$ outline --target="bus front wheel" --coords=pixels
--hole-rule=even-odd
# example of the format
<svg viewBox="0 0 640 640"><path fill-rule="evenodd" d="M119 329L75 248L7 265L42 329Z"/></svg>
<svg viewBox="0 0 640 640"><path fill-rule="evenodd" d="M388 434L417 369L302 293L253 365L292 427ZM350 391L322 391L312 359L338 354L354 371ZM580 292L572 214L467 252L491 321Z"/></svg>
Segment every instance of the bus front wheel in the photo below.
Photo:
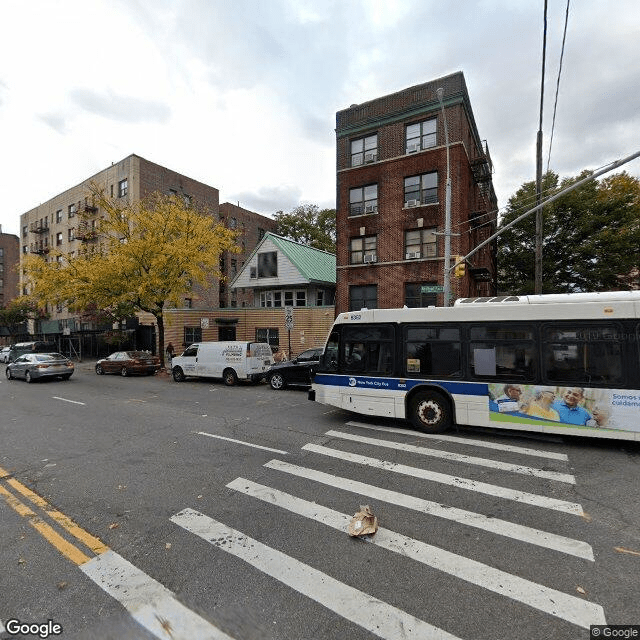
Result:
<svg viewBox="0 0 640 640"><path fill-rule="evenodd" d="M426 391L422 391L417 393L411 401L410 410L410 419L413 425L419 430L430 433L440 433L449 429L452 424L452 417L450 404L445 397L436 392Z"/></svg>

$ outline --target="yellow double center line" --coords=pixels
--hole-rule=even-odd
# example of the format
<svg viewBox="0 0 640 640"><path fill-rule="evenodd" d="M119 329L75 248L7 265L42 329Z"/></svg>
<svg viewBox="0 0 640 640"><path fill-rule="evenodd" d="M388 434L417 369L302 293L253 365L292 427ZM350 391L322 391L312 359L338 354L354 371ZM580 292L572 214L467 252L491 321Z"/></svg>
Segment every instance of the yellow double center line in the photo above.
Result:
<svg viewBox="0 0 640 640"><path fill-rule="evenodd" d="M88 562L91 558L61 535L26 504L10 491L3 484L12 488L42 510L55 522L94 553L98 555L108 551L109 547L80 527L68 517L51 506L43 498L32 491L0 467L0 494L11 508L26 519L45 539L76 565L81 565Z"/></svg>

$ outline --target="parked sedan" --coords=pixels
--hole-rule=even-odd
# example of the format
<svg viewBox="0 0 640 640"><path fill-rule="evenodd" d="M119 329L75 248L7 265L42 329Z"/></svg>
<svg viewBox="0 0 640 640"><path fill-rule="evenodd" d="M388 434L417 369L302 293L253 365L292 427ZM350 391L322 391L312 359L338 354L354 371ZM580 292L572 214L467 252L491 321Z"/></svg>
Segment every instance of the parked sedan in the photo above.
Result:
<svg viewBox="0 0 640 640"><path fill-rule="evenodd" d="M160 368L160 358L146 351L119 351L112 354L105 358L98 361L95 366L95 370L98 375L109 373L115 373L125 376L132 374L143 374L154 375Z"/></svg>
<svg viewBox="0 0 640 640"><path fill-rule="evenodd" d="M9 356L11 349L8 345L7 347L2 348L2 350L0 350L0 362L4 363L8 363L9 361Z"/></svg>
<svg viewBox="0 0 640 640"><path fill-rule="evenodd" d="M273 365L269 370L267 375L267 379L272 389L277 390L283 389L288 385L310 386L312 381L313 374L323 352L323 348L316 348L302 352L298 357L291 361L287 361Z"/></svg>
<svg viewBox="0 0 640 640"><path fill-rule="evenodd" d="M56 378L66 380L70 378L74 371L74 364L66 357L58 353L36 353L22 355L6 366L6 377L10 380L16 378L20 378L24 379L29 383L35 380L46 378Z"/></svg>

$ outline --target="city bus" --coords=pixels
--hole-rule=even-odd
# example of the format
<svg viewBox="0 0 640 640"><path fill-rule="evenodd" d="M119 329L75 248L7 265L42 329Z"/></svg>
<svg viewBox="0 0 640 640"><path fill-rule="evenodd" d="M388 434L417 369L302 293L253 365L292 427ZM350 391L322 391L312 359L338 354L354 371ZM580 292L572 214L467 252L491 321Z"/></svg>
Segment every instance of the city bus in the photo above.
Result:
<svg viewBox="0 0 640 640"><path fill-rule="evenodd" d="M332 326L308 399L364 415L406 419L423 432L440 433L456 424L640 441L640 291L562 294L458 299L452 307L369 309L340 313Z"/></svg>

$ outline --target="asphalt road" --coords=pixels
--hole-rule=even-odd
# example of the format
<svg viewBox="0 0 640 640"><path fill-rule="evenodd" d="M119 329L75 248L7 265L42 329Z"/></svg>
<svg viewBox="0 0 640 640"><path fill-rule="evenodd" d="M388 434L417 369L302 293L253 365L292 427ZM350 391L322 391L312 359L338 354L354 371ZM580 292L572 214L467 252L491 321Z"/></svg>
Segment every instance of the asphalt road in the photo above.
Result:
<svg viewBox="0 0 640 640"><path fill-rule="evenodd" d="M631 443L517 434L478 429L458 429L446 437L425 438L401 422L366 418L307 401L305 390L272 391L267 385L226 387L219 382L192 380L177 384L165 376L130 378L95 376L89 363L79 366L70 382L29 383L0 379L0 638L39 637L12 633L8 621L48 625L48 637L87 639L189 638L362 640L366 638L555 639L590 638L590 624L640 624L640 446ZM348 520L365 504L371 506L381 527L371 542L347 536Z"/></svg>

